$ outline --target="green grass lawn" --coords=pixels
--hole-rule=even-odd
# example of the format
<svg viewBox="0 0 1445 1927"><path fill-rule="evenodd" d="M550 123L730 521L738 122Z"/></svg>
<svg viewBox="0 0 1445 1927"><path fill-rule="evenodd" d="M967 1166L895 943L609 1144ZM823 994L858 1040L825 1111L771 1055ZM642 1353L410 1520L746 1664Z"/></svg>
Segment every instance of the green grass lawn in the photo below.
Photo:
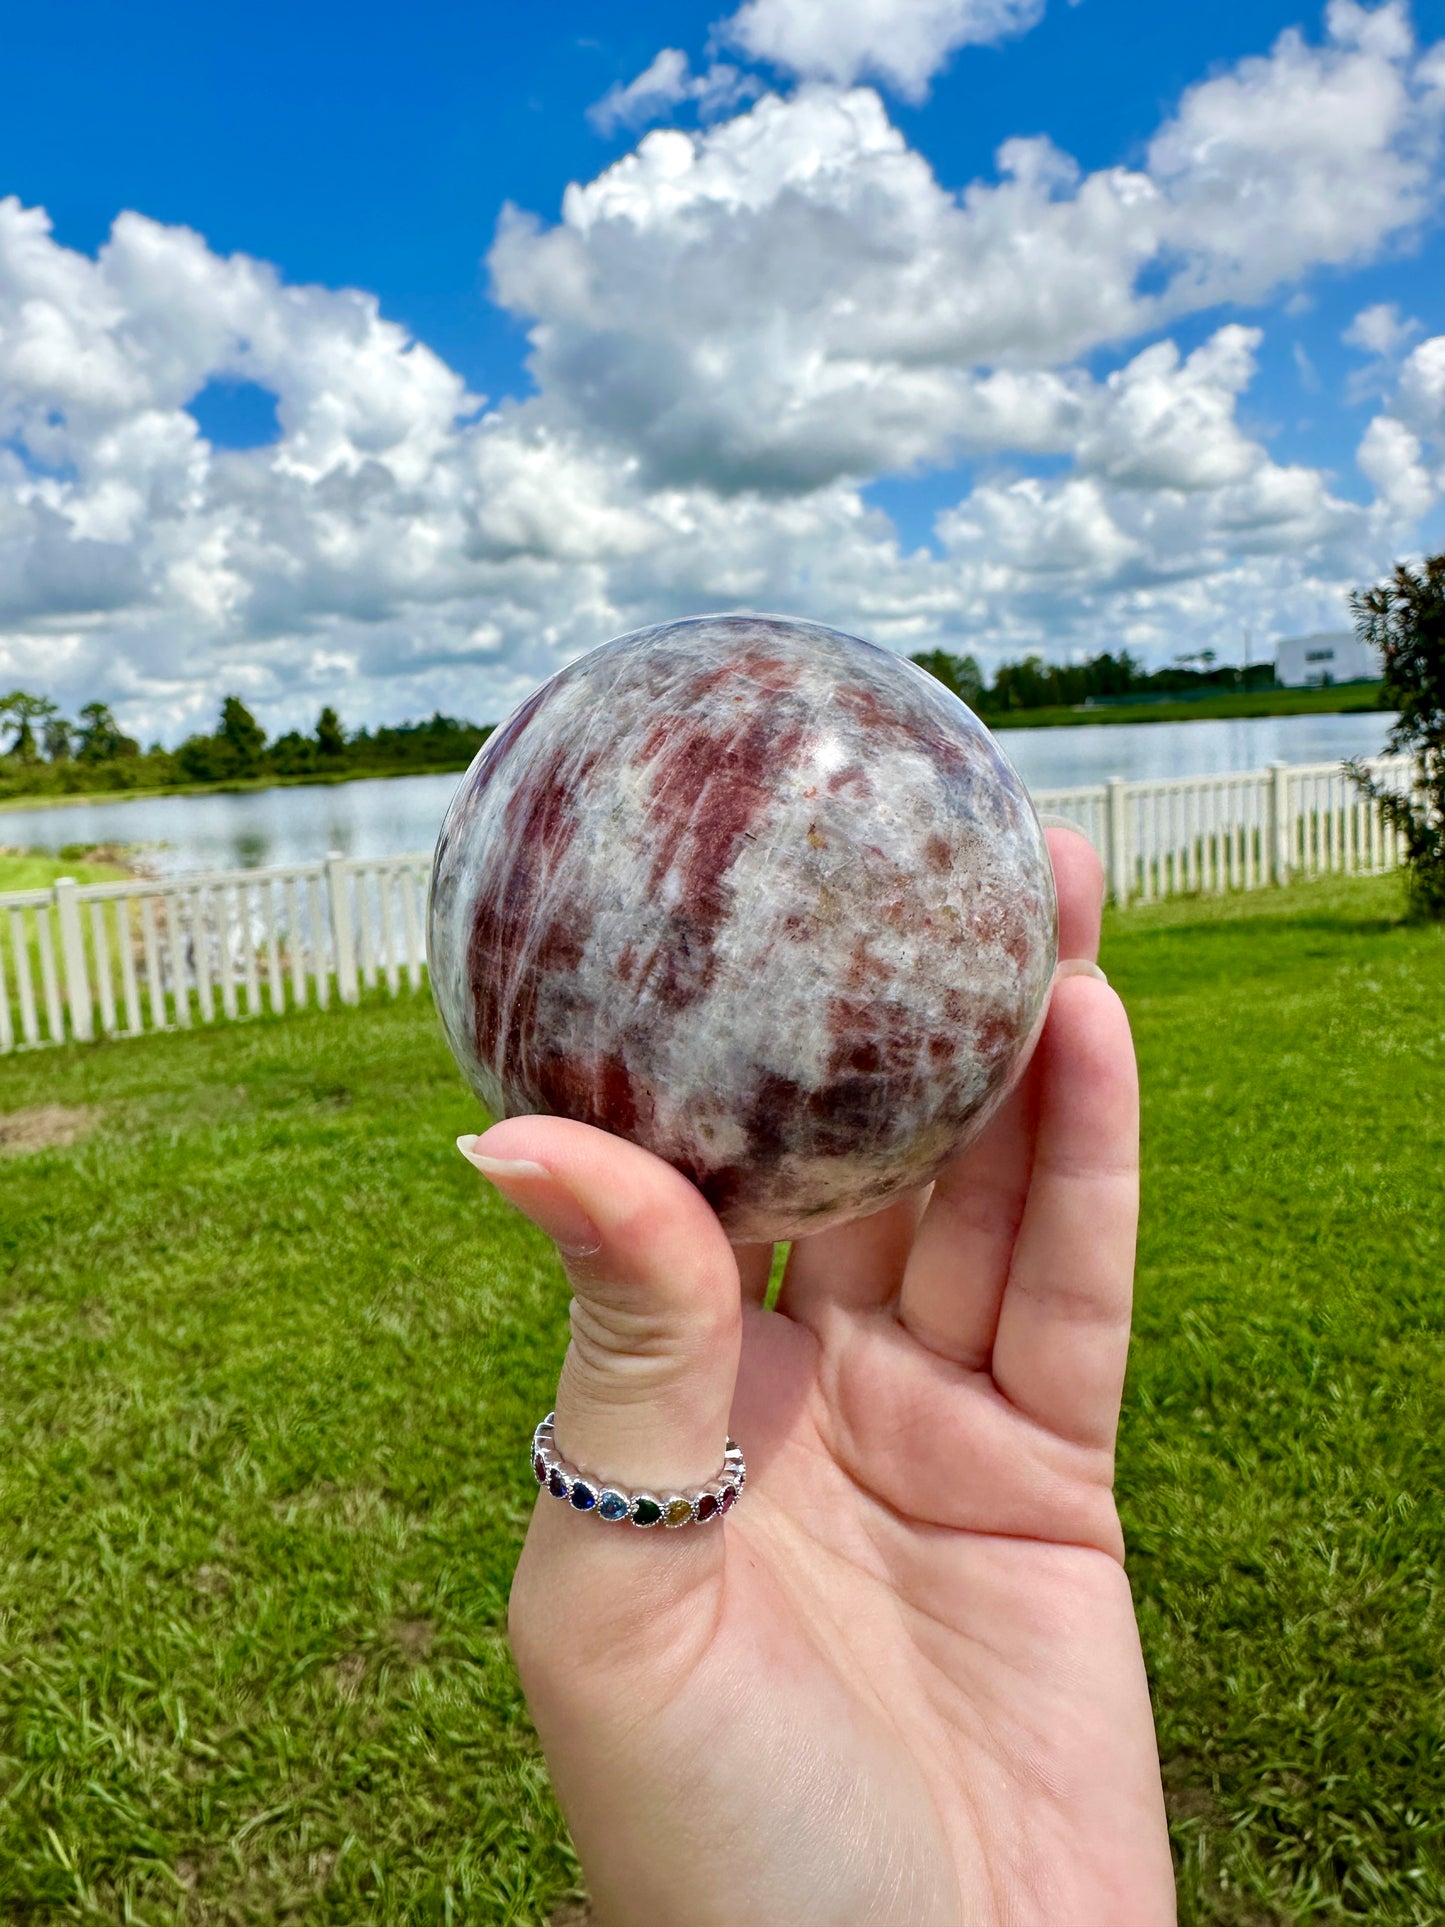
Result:
<svg viewBox="0 0 1445 1927"><path fill-rule="evenodd" d="M129 873L120 865L54 857L38 851L0 848L0 893L48 889L60 878L69 877L78 884L116 881Z"/></svg>
<svg viewBox="0 0 1445 1927"><path fill-rule="evenodd" d="M5 1921L542 1923L575 1889L576 1873L512 1673L504 1635L506 1589L533 1496L524 1445L552 1390L565 1340L566 1289L543 1241L490 1197L451 1146L477 1120L422 998L0 1060L0 1402L0 1918ZM1445 1270L1441 1202L1445 931L1402 925L1394 880L1360 880L1112 916L1103 960L1133 1011L1145 1079L1146 1192L1136 1334L1121 1447L1122 1500L1156 1704L1187 1923L1436 1922L1445 1916L1445 1747L1440 1692Z"/></svg>

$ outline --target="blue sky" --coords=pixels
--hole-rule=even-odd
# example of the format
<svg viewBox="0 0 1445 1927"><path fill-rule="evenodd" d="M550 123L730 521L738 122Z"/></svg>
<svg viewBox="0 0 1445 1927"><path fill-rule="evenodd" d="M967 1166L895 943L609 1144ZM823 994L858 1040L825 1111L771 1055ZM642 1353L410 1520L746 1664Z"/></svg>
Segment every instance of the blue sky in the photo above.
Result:
<svg viewBox="0 0 1445 1927"><path fill-rule="evenodd" d="M7 108L0 135L0 353L0 679L81 701L100 687L141 732L175 738L237 686L279 728L338 698L356 721L440 706L494 716L542 673L634 622L726 605L794 608L910 649L938 642L996 661L1034 647L1061 657L1124 642L1152 661L1233 636L1341 625L1348 586L1439 537L1445 395L1439 190L1445 5L1145 7L1136 0L754 0L727 6L286 8L268 2L245 11L85 4L19 10L7 24Z"/></svg>

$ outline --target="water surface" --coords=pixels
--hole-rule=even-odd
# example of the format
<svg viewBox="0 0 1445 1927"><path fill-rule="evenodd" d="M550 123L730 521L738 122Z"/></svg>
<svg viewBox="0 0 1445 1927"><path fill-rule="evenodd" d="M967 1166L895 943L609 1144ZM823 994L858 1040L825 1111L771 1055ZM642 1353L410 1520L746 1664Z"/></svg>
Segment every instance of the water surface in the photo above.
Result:
<svg viewBox="0 0 1445 1927"><path fill-rule="evenodd" d="M228 793L109 799L96 803L0 810L0 843L55 852L65 845L142 845L150 866L162 874L314 861L334 851L358 857L430 852L461 775L445 774ZM1117 774L1133 780L1261 768L1273 761L1326 762L1382 752L1391 718L1385 711L1355 715L1325 715L1002 731L999 741L1034 791L1095 784Z"/></svg>

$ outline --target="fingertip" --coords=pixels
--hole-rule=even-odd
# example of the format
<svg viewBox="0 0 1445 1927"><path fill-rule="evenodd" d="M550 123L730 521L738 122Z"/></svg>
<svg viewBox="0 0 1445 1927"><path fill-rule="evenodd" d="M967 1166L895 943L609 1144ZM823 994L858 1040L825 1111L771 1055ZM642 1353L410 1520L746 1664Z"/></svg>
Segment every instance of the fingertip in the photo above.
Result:
<svg viewBox="0 0 1445 1927"><path fill-rule="evenodd" d="M1087 976L1096 981L1107 984L1108 978L1098 964L1090 960L1076 957L1063 959L1056 967L1055 974L1056 981L1073 976Z"/></svg>
<svg viewBox="0 0 1445 1927"><path fill-rule="evenodd" d="M1056 825L1045 830L1054 871L1059 917L1059 957L1096 960L1100 941L1104 892L1104 869L1098 852L1079 828Z"/></svg>

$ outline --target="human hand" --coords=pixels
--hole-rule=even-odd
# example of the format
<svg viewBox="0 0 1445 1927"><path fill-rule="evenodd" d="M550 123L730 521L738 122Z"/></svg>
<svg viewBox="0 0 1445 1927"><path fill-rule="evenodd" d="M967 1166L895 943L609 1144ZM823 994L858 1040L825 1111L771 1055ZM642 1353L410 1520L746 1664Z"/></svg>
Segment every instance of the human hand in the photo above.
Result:
<svg viewBox="0 0 1445 1927"><path fill-rule="evenodd" d="M714 1478L730 1431L747 1453L747 1491L724 1522L644 1533L587 1518L541 1493L514 1580L509 1629L518 1670L600 1922L607 1927L1134 1927L1168 1927L1175 1905L1152 1719L1112 1492L1113 1450L1127 1351L1137 1206L1137 1089L1128 1023L1115 993L1087 971L1061 972L1031 1070L981 1139L927 1192L793 1247L775 1311L763 1309L772 1248L733 1249L698 1191L649 1152L581 1124L536 1116L506 1120L475 1142L501 1192L558 1240L573 1289L572 1337L555 1403L557 1450L574 1463L636 1488L674 1489ZM1049 833L1059 890L1061 957L1096 956L1103 885L1096 856L1075 833Z"/></svg>

